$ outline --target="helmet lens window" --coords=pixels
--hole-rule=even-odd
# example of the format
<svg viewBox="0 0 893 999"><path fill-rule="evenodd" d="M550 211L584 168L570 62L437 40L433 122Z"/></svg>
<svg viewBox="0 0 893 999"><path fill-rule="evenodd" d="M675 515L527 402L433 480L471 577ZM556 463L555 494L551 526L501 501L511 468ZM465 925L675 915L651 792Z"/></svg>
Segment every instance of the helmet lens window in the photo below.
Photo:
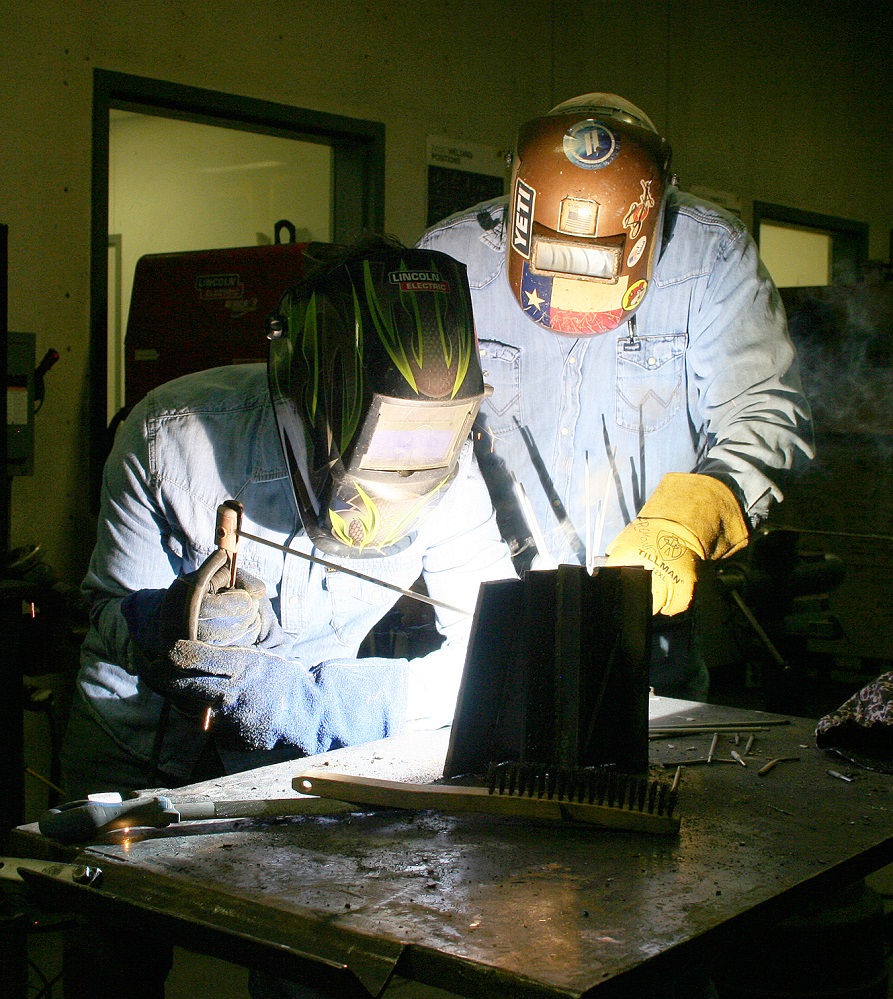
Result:
<svg viewBox="0 0 893 999"><path fill-rule="evenodd" d="M590 245L563 243L546 240L537 240L534 247L533 264L535 270L544 273L563 274L612 281L616 280L620 264L619 246Z"/></svg>
<svg viewBox="0 0 893 999"><path fill-rule="evenodd" d="M371 429L371 435L359 461L359 468L364 470L409 472L450 467L469 432L470 424L477 411L482 396L472 400L464 400L459 404L450 405L428 404L416 401L411 406L379 398L374 405L367 424Z"/></svg>

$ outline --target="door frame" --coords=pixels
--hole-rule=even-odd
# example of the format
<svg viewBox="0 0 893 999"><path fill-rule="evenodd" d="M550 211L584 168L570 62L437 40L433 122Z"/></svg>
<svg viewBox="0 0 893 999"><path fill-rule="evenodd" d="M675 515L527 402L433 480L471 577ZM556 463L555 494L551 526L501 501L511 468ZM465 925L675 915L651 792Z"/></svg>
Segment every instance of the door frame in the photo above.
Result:
<svg viewBox="0 0 893 999"><path fill-rule="evenodd" d="M91 496L97 505L103 465L107 454L108 277L109 117L112 108L326 144L332 148L332 230L334 242L348 242L365 232L384 231L384 186L385 124L357 119L303 108L96 68L93 77L91 232L90 295L89 431Z"/></svg>

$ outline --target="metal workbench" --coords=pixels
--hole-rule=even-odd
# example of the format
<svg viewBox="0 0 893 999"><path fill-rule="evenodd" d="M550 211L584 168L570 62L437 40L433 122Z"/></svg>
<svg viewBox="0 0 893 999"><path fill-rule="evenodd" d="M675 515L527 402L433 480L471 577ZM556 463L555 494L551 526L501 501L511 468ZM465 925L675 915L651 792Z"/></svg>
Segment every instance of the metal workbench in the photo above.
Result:
<svg viewBox="0 0 893 999"><path fill-rule="evenodd" d="M815 747L812 721L653 698L652 726L693 722L707 725L777 723L756 733L745 766L729 761L731 748L742 754L748 735L721 734L712 763L684 767L678 809L683 823L678 838L474 815L451 817L432 812L367 811L266 820L206 820L125 835L116 832L63 858L29 825L16 831L13 842L17 855L61 860L102 870L101 881L79 884L65 865L30 872L29 880L46 900L120 927L149 928L182 946L295 977L313 971L345 996L379 995L394 973L470 997L570 997L648 994L649 985L720 952L727 942L815 902L893 861L893 776L851 768ZM171 797L254 798L292 797L291 779L306 766L423 783L438 778L449 738L445 732L386 740L179 789ZM707 733L654 739L649 744L652 764L705 758L712 737ZM759 776L758 769L776 757L800 757ZM828 774L829 769L856 778L850 782Z"/></svg>

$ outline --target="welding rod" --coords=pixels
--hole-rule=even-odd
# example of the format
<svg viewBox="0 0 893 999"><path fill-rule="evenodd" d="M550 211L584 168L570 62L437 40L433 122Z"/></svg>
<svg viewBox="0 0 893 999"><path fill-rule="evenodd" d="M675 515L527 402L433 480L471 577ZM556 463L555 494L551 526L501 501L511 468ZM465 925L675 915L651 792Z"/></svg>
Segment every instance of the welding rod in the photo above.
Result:
<svg viewBox="0 0 893 999"><path fill-rule="evenodd" d="M776 530L784 530L804 534L826 536L862 540L873 540L893 542L893 535L857 533L816 529L807 529L800 527L787 527L779 526Z"/></svg>
<svg viewBox="0 0 893 999"><path fill-rule="evenodd" d="M249 533L239 528L239 537L253 541L298 557L335 571L341 572L394 591L406 597L465 616L470 616L471 612L435 599L427 595L403 588L396 585L313 555L308 554L295 549Z"/></svg>
<svg viewBox="0 0 893 999"><path fill-rule="evenodd" d="M589 453L587 449L585 452L585 504L586 526L586 570L589 575L593 575L594 567L591 561L593 554L592 511L591 486L591 478L589 458Z"/></svg>
<svg viewBox="0 0 893 999"><path fill-rule="evenodd" d="M673 767L682 767L706 764L714 765L719 764L736 764L736 760L714 757L710 758L696 758L673 761L660 761L660 766L664 768Z"/></svg>
<svg viewBox="0 0 893 999"><path fill-rule="evenodd" d="M782 762L798 762L800 758L798 757L782 757L770 760L770 761L757 771L758 776L763 776L771 771L778 764Z"/></svg>
<svg viewBox="0 0 893 999"><path fill-rule="evenodd" d="M523 486L513 473L511 477L517 499L538 554L538 569L549 569L556 568L558 564L549 550L542 530L529 499Z"/></svg>
<svg viewBox="0 0 893 999"><path fill-rule="evenodd" d="M754 631L763 643L770 654L780 668L785 671L789 669L789 665L775 646L746 603L737 589L731 589L731 596Z"/></svg>
<svg viewBox="0 0 893 999"><path fill-rule="evenodd" d="M604 493L600 501L599 512L595 535L593 539L594 552L602 552L605 525L607 509L611 486L615 480L608 473ZM613 468L617 449L615 444L609 454L609 460Z"/></svg>
<svg viewBox="0 0 893 999"><path fill-rule="evenodd" d="M769 719L758 723L746 724L737 723L706 725L685 724L675 725L662 725L656 724L649 727L649 739L656 739L687 735L710 734L717 732L727 733L754 732L767 731L772 726L789 724L788 719Z"/></svg>

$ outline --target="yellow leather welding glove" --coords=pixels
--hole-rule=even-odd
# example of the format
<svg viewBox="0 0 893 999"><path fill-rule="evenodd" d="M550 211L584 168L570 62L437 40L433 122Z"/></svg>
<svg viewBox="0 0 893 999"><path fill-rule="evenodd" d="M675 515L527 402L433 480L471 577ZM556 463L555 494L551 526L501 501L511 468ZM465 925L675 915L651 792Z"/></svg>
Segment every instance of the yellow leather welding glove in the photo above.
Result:
<svg viewBox="0 0 893 999"><path fill-rule="evenodd" d="M642 566L652 570L653 614L675 615L689 608L701 561L724 558L746 546L748 530L740 505L732 492L724 483L708 475L689 473L668 473L662 479L633 522L623 529L609 546L606 553L608 566Z"/></svg>

